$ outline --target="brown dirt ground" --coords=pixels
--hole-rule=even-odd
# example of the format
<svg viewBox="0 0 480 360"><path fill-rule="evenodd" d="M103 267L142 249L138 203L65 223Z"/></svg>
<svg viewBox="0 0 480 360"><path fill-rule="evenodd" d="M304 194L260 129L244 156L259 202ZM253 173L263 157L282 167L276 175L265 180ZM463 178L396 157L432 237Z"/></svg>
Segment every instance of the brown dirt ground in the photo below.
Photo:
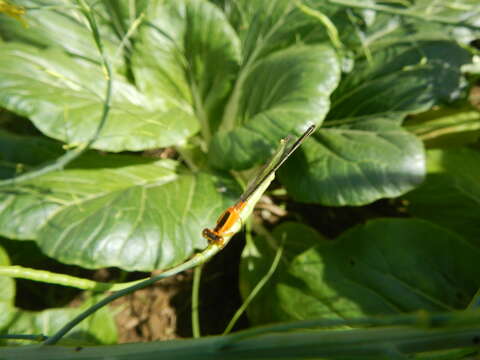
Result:
<svg viewBox="0 0 480 360"><path fill-rule="evenodd" d="M163 340L188 337L192 337L191 322L191 309L192 271L187 271L171 278L165 279L154 285L119 299L112 304L112 311L117 312L116 319L119 332L119 343ZM218 334L222 332L230 319L241 304L240 294L237 287L239 258L243 244L241 235L233 239L224 250L204 266L200 290L199 316L202 335ZM238 323L235 330L247 327L248 323L244 315Z"/></svg>

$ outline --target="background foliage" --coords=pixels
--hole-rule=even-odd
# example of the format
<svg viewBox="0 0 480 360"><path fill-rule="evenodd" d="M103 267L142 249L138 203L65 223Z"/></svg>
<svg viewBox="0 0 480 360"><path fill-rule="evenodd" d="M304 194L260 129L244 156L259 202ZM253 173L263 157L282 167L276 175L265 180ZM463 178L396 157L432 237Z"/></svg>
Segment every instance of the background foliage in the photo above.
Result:
<svg viewBox="0 0 480 360"><path fill-rule="evenodd" d="M274 227L271 234L253 237L243 251L240 267L240 286L245 299L269 270L280 247L284 254L272 277L247 310L252 324L319 318L356 318L362 316L397 314L423 309L434 312L466 309L479 287L476 266L479 258L479 145L480 117L470 94L477 80L480 9L475 0L382 2L353 0L263 1L242 0L86 1L96 19L104 58L97 48L91 28L74 2L55 0L21 0L13 4L24 7L26 13L0 0L0 63L0 177L6 180L0 184L0 235L14 241L33 241L44 254L63 263L90 269L116 267L125 271L163 270L182 263L208 244L200 235L239 196L250 169L265 162L286 134L300 134L312 122L319 128L279 171L278 178L289 196L290 221ZM79 309L48 310L33 314L20 311L12 304L16 293L11 278L0 278L8 294L1 301L0 331L7 333L51 332ZM78 331L94 342L114 343L112 316L106 309ZM62 155L88 145L90 149L58 169L22 179L22 175L57 164ZM361 220L342 221L355 205L362 213ZM334 233L322 229L326 217L333 213ZM8 267L9 255L1 249L3 266ZM385 218L379 218L368 209L379 209ZM104 124L100 120L107 109L109 114ZM157 148L169 149L154 157ZM104 59L112 67L111 79Z"/></svg>

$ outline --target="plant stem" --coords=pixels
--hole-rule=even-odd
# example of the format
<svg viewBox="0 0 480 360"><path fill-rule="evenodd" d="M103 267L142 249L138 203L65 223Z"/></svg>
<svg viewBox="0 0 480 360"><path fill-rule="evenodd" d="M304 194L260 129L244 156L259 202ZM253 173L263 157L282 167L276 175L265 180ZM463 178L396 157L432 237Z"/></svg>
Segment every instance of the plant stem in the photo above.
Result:
<svg viewBox="0 0 480 360"><path fill-rule="evenodd" d="M275 257L268 271L261 279L250 293L238 310L237 310L224 331L223 335L229 334L233 327L239 318L245 311L251 302L260 291L265 285L274 273L278 265L280 260L283 253L283 247L279 247L276 252Z"/></svg>
<svg viewBox="0 0 480 360"><path fill-rule="evenodd" d="M118 291L124 289L137 283L144 280L139 280L131 282L121 283L114 283L99 282L88 279L81 278L64 274L61 274L48 271L29 268L18 266L0 266L0 276L4 276L29 280L59 285L72 287L84 290L89 290L97 292L110 291Z"/></svg>
<svg viewBox="0 0 480 360"><path fill-rule="evenodd" d="M145 280L144 280L129 287L109 295L80 314L64 326L54 335L44 342L45 345L52 345L56 343L75 326L89 316L104 306L118 298L119 298L135 291L149 286L162 279L172 276L201 264L213 256L219 251L221 250L221 247L214 245L210 245L203 251L194 255L191 259L169 270L167 270L162 273Z"/></svg>
<svg viewBox="0 0 480 360"><path fill-rule="evenodd" d="M194 269L193 285L192 290L192 328L193 338L197 338L201 337L200 325L199 320L199 295L201 279L201 276L203 268L203 264L201 264Z"/></svg>
<svg viewBox="0 0 480 360"><path fill-rule="evenodd" d="M329 36L330 40L335 47L337 51L341 51L344 47L342 41L341 43L340 37L338 31L336 27L333 23L326 15L319 11L302 4L299 0L296 5L302 12L309 16L313 17L322 23L325 28L326 28L328 36Z"/></svg>
<svg viewBox="0 0 480 360"><path fill-rule="evenodd" d="M2 334L4 335L0 335L0 339L5 339L10 340L8 339L17 340L23 340L40 341L44 341L48 338L46 336L42 334L34 335L11 334Z"/></svg>

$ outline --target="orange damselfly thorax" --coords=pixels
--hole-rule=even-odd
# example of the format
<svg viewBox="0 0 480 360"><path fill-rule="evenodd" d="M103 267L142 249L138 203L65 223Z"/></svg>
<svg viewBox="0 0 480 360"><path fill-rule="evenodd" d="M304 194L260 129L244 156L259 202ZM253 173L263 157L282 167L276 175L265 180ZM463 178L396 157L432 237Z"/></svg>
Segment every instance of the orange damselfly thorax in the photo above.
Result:
<svg viewBox="0 0 480 360"><path fill-rule="evenodd" d="M247 202L241 201L234 205L228 208L218 219L216 225L214 229L204 229L202 232L202 236L207 239L210 244L214 243L218 245L223 245L224 241L224 236L230 236L234 233L230 231L240 218L240 212L245 206Z"/></svg>

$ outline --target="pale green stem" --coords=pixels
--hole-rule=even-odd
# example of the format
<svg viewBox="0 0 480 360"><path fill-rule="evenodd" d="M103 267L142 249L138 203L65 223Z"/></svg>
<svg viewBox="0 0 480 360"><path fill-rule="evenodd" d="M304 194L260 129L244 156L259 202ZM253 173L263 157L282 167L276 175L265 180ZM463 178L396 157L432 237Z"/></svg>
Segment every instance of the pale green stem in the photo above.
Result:
<svg viewBox="0 0 480 360"><path fill-rule="evenodd" d="M200 325L199 316L199 294L200 290L201 276L203 268L202 263L194 269L193 285L192 290L192 328L193 338L197 338L201 337Z"/></svg>
<svg viewBox="0 0 480 360"><path fill-rule="evenodd" d="M333 23L326 15L319 11L302 4L301 2L297 2L296 6L304 13L309 16L313 17L321 22L326 29L329 37L332 43L339 52L344 48L343 44L340 39L338 31L336 27Z"/></svg>
<svg viewBox="0 0 480 360"><path fill-rule="evenodd" d="M222 249L221 247L214 245L210 245L203 251L194 255L191 259L169 270L167 270L160 274L139 282L129 287L114 293L106 297L83 312L69 322L50 338L43 343L46 345L52 345L56 343L74 327L89 316L98 310L116 299L151 285L160 280L177 274L184 271L195 267L203 263L209 259Z"/></svg>
<svg viewBox="0 0 480 360"><path fill-rule="evenodd" d="M131 282L111 284L111 283L99 282L87 279L41 270L23 267L21 266L0 266L0 276L4 276L29 280L65 286L72 287L84 290L88 290L97 292L110 291L118 291L126 288L144 280L139 280Z"/></svg>
<svg viewBox="0 0 480 360"><path fill-rule="evenodd" d="M240 317L245 311L251 302L260 291L263 288L274 273L277 268L283 252L283 247L279 247L276 252L275 257L268 271L261 279L250 293L241 306L235 313L223 333L224 336L230 332L237 321Z"/></svg>
<svg viewBox="0 0 480 360"><path fill-rule="evenodd" d="M120 55L123 49L124 49L128 42L130 38L136 30L143 20L144 16L145 18L145 13L141 13L132 23L130 27L125 35L122 39L120 44L116 50L115 52L114 59L117 59Z"/></svg>
<svg viewBox="0 0 480 360"><path fill-rule="evenodd" d="M36 335L32 335L12 334L2 334L4 335L0 335L0 339L15 340L23 340L40 341L44 341L48 338L46 336L42 334Z"/></svg>

